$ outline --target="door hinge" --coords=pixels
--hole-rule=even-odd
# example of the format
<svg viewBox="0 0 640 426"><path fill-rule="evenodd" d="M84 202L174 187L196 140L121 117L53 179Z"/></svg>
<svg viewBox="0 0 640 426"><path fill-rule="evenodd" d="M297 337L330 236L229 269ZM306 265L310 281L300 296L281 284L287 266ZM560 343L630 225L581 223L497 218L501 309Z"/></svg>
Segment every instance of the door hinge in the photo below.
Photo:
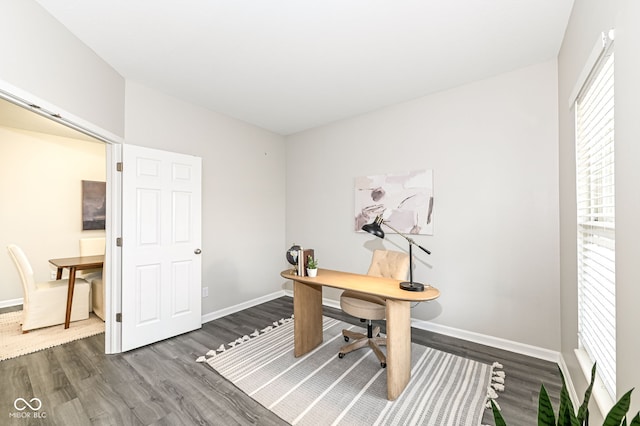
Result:
<svg viewBox="0 0 640 426"><path fill-rule="evenodd" d="M116 240L116 246L118 247L122 247L122 239L121 237L117 237Z"/></svg>
<svg viewBox="0 0 640 426"><path fill-rule="evenodd" d="M123 163L121 162L117 162L116 165L116 169L118 172L122 172L123 170Z"/></svg>
<svg viewBox="0 0 640 426"><path fill-rule="evenodd" d="M122 313L116 313L116 322L117 322L121 323L122 321Z"/></svg>

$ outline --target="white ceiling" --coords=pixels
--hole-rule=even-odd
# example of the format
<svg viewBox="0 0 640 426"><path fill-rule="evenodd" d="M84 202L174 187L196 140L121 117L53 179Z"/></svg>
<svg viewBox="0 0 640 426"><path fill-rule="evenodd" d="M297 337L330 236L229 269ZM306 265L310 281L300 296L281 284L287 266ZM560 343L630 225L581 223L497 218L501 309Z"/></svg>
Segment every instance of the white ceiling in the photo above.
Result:
<svg viewBox="0 0 640 426"><path fill-rule="evenodd" d="M554 58L558 53L572 6L572 0L203 0L36 0L49 12L124 77L182 99L285 135Z"/></svg>

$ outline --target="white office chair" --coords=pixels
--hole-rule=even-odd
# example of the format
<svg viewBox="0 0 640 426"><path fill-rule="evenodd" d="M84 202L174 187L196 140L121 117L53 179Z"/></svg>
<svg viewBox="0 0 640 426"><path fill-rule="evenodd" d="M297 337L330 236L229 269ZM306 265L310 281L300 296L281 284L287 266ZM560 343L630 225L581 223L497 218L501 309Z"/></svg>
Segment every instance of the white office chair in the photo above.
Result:
<svg viewBox="0 0 640 426"><path fill-rule="evenodd" d="M35 283L33 270L25 254L17 245L9 244L8 249L9 253L17 268L23 285L24 295L22 325L23 333L33 329L47 327L64 323L65 321L68 286L68 279L57 280ZM71 322L88 319L89 315L89 299L90 287L88 281L76 277L71 315Z"/></svg>
<svg viewBox="0 0 640 426"><path fill-rule="evenodd" d="M103 268L97 268L99 269L80 271L78 274L91 283L91 309L103 322L105 317L104 306L105 293ZM91 238L82 238L79 240L80 246L80 256L105 255L105 237L93 237Z"/></svg>
<svg viewBox="0 0 640 426"><path fill-rule="evenodd" d="M344 339L347 343L351 339L356 340L341 348L338 355L341 359L348 353L368 345L374 352L383 368L386 367L386 357L379 346L386 345L386 337L379 337L380 331L379 326L373 327L372 320L384 320L386 315L386 301L379 297L349 290L343 292L340 298L341 310L353 316L367 321L367 335L344 329L342 332ZM409 269L409 256L405 253L393 251L375 250L372 259L367 275L405 280Z"/></svg>

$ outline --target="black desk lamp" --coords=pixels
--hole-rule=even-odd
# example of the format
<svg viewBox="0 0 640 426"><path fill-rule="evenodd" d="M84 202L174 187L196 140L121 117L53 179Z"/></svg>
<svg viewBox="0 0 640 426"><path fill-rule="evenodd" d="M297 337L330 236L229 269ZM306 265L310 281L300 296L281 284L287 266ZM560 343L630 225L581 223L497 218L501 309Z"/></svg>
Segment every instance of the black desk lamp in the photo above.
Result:
<svg viewBox="0 0 640 426"><path fill-rule="evenodd" d="M426 253L430 255L430 251L419 245L412 239L397 230L383 220L382 216L378 215L372 223L363 225L361 229L382 239L384 239L385 234L381 227L382 223L406 239L409 243L409 250L410 264L409 268L410 280L409 282L400 282L400 288L409 291L424 291L424 285L420 283L413 283L412 252L412 246L415 245Z"/></svg>

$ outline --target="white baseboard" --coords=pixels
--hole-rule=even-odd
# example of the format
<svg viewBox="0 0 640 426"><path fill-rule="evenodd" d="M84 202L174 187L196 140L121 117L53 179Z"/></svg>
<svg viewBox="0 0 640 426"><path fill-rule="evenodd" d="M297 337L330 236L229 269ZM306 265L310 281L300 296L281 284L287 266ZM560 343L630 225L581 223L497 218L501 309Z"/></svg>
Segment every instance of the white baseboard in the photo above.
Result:
<svg viewBox="0 0 640 426"><path fill-rule="evenodd" d="M281 290L255 299L250 300L246 302L216 311L203 315L201 320L203 324L205 323L245 309L270 301L276 299L285 295L285 290Z"/></svg>
<svg viewBox="0 0 640 426"><path fill-rule="evenodd" d="M16 299L12 299L8 300L0 301L0 308L12 307L13 306L22 305L23 303L23 298L20 298Z"/></svg>
<svg viewBox="0 0 640 426"><path fill-rule="evenodd" d="M412 319L411 322L412 327L445 335L481 344L540 359L560 364L562 358L559 352L546 349L505 339L432 323L427 321ZM340 309L339 301L332 299L323 298L323 305L334 308ZM275 298L283 295L293 297L293 290L283 290L282 292L274 293ZM245 307L253 306L259 303L253 303ZM261 303L272 299L268 299L258 302ZM235 312L240 309L231 311Z"/></svg>
<svg viewBox="0 0 640 426"><path fill-rule="evenodd" d="M413 327L469 341L520 354L556 363L560 361L560 353L555 351L496 337L436 324L427 321L411 319L412 328Z"/></svg>
<svg viewBox="0 0 640 426"><path fill-rule="evenodd" d="M338 309L341 309L340 303L339 302L332 299L327 299L323 298L323 305L326 306Z"/></svg>
<svg viewBox="0 0 640 426"><path fill-rule="evenodd" d="M581 405L582 401L580 401L574 385L572 379L570 372L562 354L560 354L558 364L564 378L566 387L575 410Z"/></svg>
<svg viewBox="0 0 640 426"><path fill-rule="evenodd" d="M326 306L338 309L340 309L340 302L333 299L323 298L322 301L323 305ZM286 289L285 291L284 289L285 296L288 296L293 298L293 291L291 290Z"/></svg>

